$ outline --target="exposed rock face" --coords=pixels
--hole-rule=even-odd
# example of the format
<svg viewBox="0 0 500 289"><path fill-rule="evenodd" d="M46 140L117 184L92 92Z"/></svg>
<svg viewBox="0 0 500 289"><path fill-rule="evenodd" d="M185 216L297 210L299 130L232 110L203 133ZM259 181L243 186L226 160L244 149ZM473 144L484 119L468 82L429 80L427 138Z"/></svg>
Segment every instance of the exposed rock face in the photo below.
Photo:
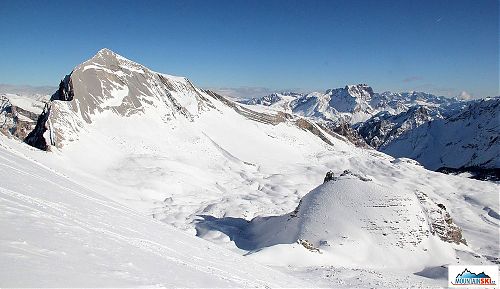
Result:
<svg viewBox="0 0 500 289"><path fill-rule="evenodd" d="M4 95L0 95L0 132L8 136L16 138L23 141L30 131L32 131L35 126L38 116L44 103L40 100L38 100L20 96L3 94Z"/></svg>
<svg viewBox="0 0 500 289"><path fill-rule="evenodd" d="M462 231L453 221L450 215L443 204L438 204L432 201L425 193L421 192L417 192L416 195L426 213L431 230L430 231L431 233L440 237L444 241L452 243L461 244L459 243L467 244L466 240L462 237Z"/></svg>
<svg viewBox="0 0 500 289"><path fill-rule="evenodd" d="M325 129L333 132L344 137L348 141L359 147L366 148L370 148L365 141L361 136L348 122L340 120L341 121L336 122L322 121L318 121L318 123L321 127Z"/></svg>
<svg viewBox="0 0 500 289"><path fill-rule="evenodd" d="M316 252L321 254L321 251L310 242L308 240L304 240L300 239L296 242L301 245L305 248L312 252Z"/></svg>
<svg viewBox="0 0 500 289"><path fill-rule="evenodd" d="M88 124L92 123L96 115L104 113L110 113L125 117L144 113L150 109L164 121L180 117L192 120L204 111L214 108L208 95L194 86L188 79L154 72L107 49L102 49L92 58L76 67L72 72L61 81L58 91L52 97L50 103L38 120L37 128L30 135L26 142L37 147L46 149L53 145L60 148L69 141L78 139L79 132Z"/></svg>
<svg viewBox="0 0 500 289"><path fill-rule="evenodd" d="M73 100L74 94L74 92L70 75L68 75L60 82L59 87L57 91L53 96L52 100L70 101Z"/></svg>
<svg viewBox="0 0 500 289"><path fill-rule="evenodd" d="M46 150L53 146L60 148L67 143L78 139L79 134L101 114L111 114L122 117L146 114L150 117L158 117L162 121L167 122L173 119L181 118L192 121L202 113L209 110L216 110L215 102L225 104L244 116L252 120L274 125L284 122L289 122L320 137L325 142L331 145L330 136L339 137L336 133L323 128L311 121L295 117L288 113L279 111L273 114L256 112L229 100L214 92L201 90L197 88L186 78L154 72L139 64L131 61L107 49L103 49L92 58L76 67L73 71L62 80L57 91L51 98L50 102L39 117L35 128L26 139L27 143L35 147Z"/></svg>
<svg viewBox="0 0 500 289"><path fill-rule="evenodd" d="M36 124L34 128L24 139L25 142L30 145L41 150L45 150L46 151L50 149L49 143L50 145L52 142L52 134L46 135L47 127L47 121L50 114L50 110L51 106L47 103L42 113L38 116ZM48 138L48 143L47 141Z"/></svg>
<svg viewBox="0 0 500 289"><path fill-rule="evenodd" d="M343 177L348 176L355 177L364 182L372 181L371 179L358 173L355 173L349 170L345 170L337 177L336 177L333 171L328 171L324 179L324 183L326 183L330 181L335 181Z"/></svg>
<svg viewBox="0 0 500 289"><path fill-rule="evenodd" d="M405 133L422 125L436 118L441 118L437 108L433 109L425 106L415 106L397 115L393 115L387 112L382 112L357 126L357 131L371 147L378 149L382 146L388 144Z"/></svg>
<svg viewBox="0 0 500 289"><path fill-rule="evenodd" d="M325 142L330 145L333 145L319 125L316 124L306 119L300 118L295 121L295 124L300 128L311 132L315 135L319 137Z"/></svg>

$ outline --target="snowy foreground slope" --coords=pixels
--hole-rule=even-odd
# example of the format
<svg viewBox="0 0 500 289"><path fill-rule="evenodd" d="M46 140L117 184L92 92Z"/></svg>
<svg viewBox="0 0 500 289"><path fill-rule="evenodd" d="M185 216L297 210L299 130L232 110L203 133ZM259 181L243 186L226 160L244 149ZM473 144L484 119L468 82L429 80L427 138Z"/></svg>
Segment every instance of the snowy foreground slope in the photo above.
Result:
<svg viewBox="0 0 500 289"><path fill-rule="evenodd" d="M0 287L52 287L159 286L214 287L305 286L305 283L244 258L201 239L188 235L163 223L154 220L116 203L25 157L2 144L0 151L0 229Z"/></svg>
<svg viewBox="0 0 500 289"><path fill-rule="evenodd" d="M171 248L197 264L204 264L214 256L230 253L215 250L215 255L187 247L170 245L178 241L190 244L207 244L202 240L190 242L195 235L244 256L234 257L235 263L228 263L221 256L220 263L256 276L267 283L265 276L275 276L276 286L305 286L267 269L269 275L253 270L249 259L302 279L310 286L360 287L445 286L446 265L460 263L485 264L498 263L498 239L499 225L498 184L432 172L405 158L394 158L374 150L359 148L312 122L271 109L261 108L256 112L215 94L198 89L188 79L154 72L108 50L102 50L97 55L80 65L69 75L42 114L27 142L46 151L42 151L10 138L0 138L9 151L16 151L71 179L78 188L107 204L121 204L111 223L117 231L121 223L163 246L165 239ZM6 189L40 198L40 189L48 185L28 175L22 182L13 170L1 173L13 180ZM116 211L93 203L80 211L95 225L93 214L100 216ZM30 231L30 225L16 231L15 220L1 219L14 239ZM16 258L20 268L30 268L26 274L43 274L41 267L32 267L29 258ZM152 272L164 272L166 265L157 266L155 260L147 259ZM325 173L331 170L338 179L323 184ZM143 249L127 245L123 251L142 255ZM172 284L165 281L149 282L144 279L133 284ZM79 215L79 200L68 200ZM398 257L411 255L399 267ZM162 250L158 259L173 257ZM175 226L181 233L151 219ZM14 282L22 277L13 275L5 279ZM451 232L449 240L441 238L443 232ZM449 218L452 226L438 226ZM49 201L57 203L59 196L49 196ZM455 239L453 233L461 230L461 238ZM346 245L357 255L346 254ZM161 276L167 280L176 271ZM48 256L47 263L59 257ZM195 286L180 282L172 285ZM58 178L57 184L69 182ZM106 272L107 261L100 268ZM30 170L43 170L37 165ZM113 262L114 254L106 255ZM255 283L242 284L234 286L249 286ZM52 230L53 226L40 223ZM39 246L50 248L50 243ZM210 286L220 286L214 281Z"/></svg>

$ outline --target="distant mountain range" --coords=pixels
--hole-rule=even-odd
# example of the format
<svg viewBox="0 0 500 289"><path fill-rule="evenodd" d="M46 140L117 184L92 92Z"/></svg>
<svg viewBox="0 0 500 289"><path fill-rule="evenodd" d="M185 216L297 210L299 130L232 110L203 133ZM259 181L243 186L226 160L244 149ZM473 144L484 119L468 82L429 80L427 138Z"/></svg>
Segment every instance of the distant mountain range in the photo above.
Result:
<svg viewBox="0 0 500 289"><path fill-rule="evenodd" d="M57 88L58 87L50 86L37 86L23 85L1 84L0 82L0 94L14 94L24 96L36 96L51 95Z"/></svg>
<svg viewBox="0 0 500 289"><path fill-rule="evenodd" d="M466 101L419 92L394 93L390 92L376 93L367 84L346 85L344 88L330 89L323 93L314 92L306 94L300 94L291 92L270 95L241 102L245 104L266 106L272 109L287 111L316 121L346 137L352 142L361 146L366 145L396 157L408 157L418 161L427 168L434 170L454 169L456 171L493 170L489 172L496 176L500 167L500 126L499 122L500 104L500 97Z"/></svg>

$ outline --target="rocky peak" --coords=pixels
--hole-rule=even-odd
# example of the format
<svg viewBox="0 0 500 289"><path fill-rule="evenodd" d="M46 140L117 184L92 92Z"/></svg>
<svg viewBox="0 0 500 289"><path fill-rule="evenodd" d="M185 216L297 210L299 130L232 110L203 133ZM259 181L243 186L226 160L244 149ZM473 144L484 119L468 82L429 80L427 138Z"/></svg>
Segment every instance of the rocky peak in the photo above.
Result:
<svg viewBox="0 0 500 289"><path fill-rule="evenodd" d="M369 86L365 84L357 84L355 85L347 85L345 88L351 96L362 99L366 101L369 101L374 94L373 89Z"/></svg>
<svg viewBox="0 0 500 289"><path fill-rule="evenodd" d="M99 56L110 56L115 57L119 54L117 54L113 51L107 48L104 48L100 49L94 57Z"/></svg>
<svg viewBox="0 0 500 289"><path fill-rule="evenodd" d="M293 99L302 97L304 94L293 92L281 92L277 93L272 93L268 95L261 97L257 98L253 98L239 101L241 103L249 105L259 105L270 106L280 101L285 97L289 97Z"/></svg>
<svg viewBox="0 0 500 289"><path fill-rule="evenodd" d="M191 121L201 113L214 107L208 95L203 91L197 88L187 78L163 74L155 72L142 65L127 59L108 49L103 48L96 55L79 65L61 81L58 91L54 94L49 105L44 111L44 115L40 118L34 133L30 135L28 144L43 143L39 138L46 138L47 148L51 145L62 147L63 141L69 139L76 140L79 132L87 124L93 123L97 115L107 112L120 117L128 117L132 115L142 115L148 112L163 121L168 121L178 118L185 118Z"/></svg>
<svg viewBox="0 0 500 289"><path fill-rule="evenodd" d="M374 93L372 88L365 84L359 84L355 85L348 85L343 88L332 89L326 90L326 96L330 97L329 106L335 108L338 112L345 113L359 113L371 114L373 110L369 103Z"/></svg>
<svg viewBox="0 0 500 289"><path fill-rule="evenodd" d="M353 98L358 98L364 100L370 100L371 98L374 94L374 92L372 88L366 84L356 84L352 85L347 85L343 88L329 89L326 92L326 94L335 95L340 95L349 96Z"/></svg>
<svg viewBox="0 0 500 289"><path fill-rule="evenodd" d="M357 131L365 140L369 145L376 149L377 149L397 138L409 131L437 118L441 118L438 110L426 106L416 105L397 115L393 115L387 112L382 112L377 114L357 127Z"/></svg>

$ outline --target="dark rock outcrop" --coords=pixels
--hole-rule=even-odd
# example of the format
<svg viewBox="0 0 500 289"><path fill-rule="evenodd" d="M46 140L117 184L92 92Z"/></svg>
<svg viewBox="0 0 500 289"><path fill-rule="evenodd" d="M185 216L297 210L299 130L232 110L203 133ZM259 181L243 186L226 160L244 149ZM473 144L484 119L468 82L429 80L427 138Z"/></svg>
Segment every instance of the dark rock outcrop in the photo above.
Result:
<svg viewBox="0 0 500 289"><path fill-rule="evenodd" d="M52 97L51 100L71 101L74 97L74 92L72 82L71 75L72 74L68 75L60 82L58 90Z"/></svg>
<svg viewBox="0 0 500 289"><path fill-rule="evenodd" d="M326 174L325 178L324 179L324 183L328 182L329 181L334 180L335 178L333 171L328 171Z"/></svg>
<svg viewBox="0 0 500 289"><path fill-rule="evenodd" d="M38 118L35 128L30 132L24 140L24 142L31 146L45 151L49 150L49 145L43 135L47 130L46 122L47 122L50 112L50 104L46 104L45 108Z"/></svg>

